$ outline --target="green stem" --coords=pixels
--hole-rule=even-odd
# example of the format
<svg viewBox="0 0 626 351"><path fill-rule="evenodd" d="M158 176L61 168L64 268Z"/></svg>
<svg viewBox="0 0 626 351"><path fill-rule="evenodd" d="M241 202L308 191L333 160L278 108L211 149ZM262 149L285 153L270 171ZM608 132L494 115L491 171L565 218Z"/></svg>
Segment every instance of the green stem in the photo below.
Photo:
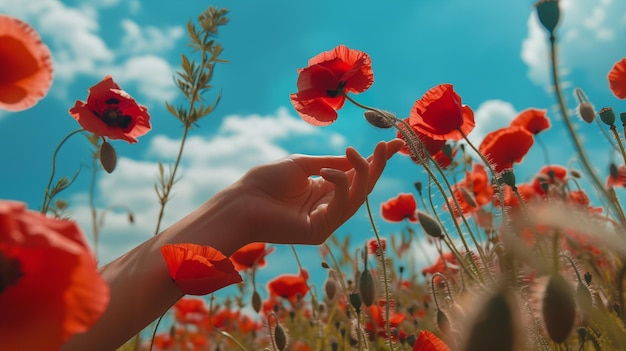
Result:
<svg viewBox="0 0 626 351"><path fill-rule="evenodd" d="M41 213L43 214L47 213L50 203L52 199L53 195L50 194L50 188L55 175L56 167L56 159L58 152L64 143L72 136L85 130L82 128L71 132L62 139L55 149L53 153L52 160L51 173L45 191L43 200L42 205Z"/></svg>
<svg viewBox="0 0 626 351"><path fill-rule="evenodd" d="M616 127L613 123L610 127L611 132L612 132L614 137L617 142L618 145L625 164L626 164L626 152L625 150L618 131Z"/></svg>
<svg viewBox="0 0 626 351"><path fill-rule="evenodd" d="M560 86L558 75L557 62L556 39L553 33L550 37L551 67L553 84L559 107L566 127L572 140L574 146L579 156L582 165L587 173L590 177L596 189L608 199L614 213L619 220L622 230L626 227L626 218L623 213L617 207L593 169L576 134L568 112Z"/></svg>

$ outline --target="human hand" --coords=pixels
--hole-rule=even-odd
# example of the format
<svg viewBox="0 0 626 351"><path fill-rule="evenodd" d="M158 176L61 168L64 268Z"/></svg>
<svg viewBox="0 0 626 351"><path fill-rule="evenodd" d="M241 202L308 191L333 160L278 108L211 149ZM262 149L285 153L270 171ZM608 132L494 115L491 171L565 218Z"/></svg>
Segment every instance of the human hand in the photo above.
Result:
<svg viewBox="0 0 626 351"><path fill-rule="evenodd" d="M317 156L293 155L274 163L256 167L249 171L235 186L243 213L248 237L244 241L303 244L321 244L341 225L357 211L373 188L385 167L387 159L397 152L404 144L403 140L396 139L389 142L380 142L376 147L372 156L365 159L352 147L347 148L345 156Z"/></svg>

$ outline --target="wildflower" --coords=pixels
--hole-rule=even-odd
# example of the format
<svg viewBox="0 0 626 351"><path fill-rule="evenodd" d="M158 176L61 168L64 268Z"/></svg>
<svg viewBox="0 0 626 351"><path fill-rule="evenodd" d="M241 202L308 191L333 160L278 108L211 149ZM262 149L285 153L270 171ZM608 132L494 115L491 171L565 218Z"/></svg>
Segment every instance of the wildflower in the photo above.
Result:
<svg viewBox="0 0 626 351"><path fill-rule="evenodd" d="M394 198L390 199L381 205L381 212L383 219L392 222L400 222L406 219L412 222L417 222L416 212L417 204L413 195L409 193L402 193Z"/></svg>
<svg viewBox="0 0 626 351"><path fill-rule="evenodd" d="M626 166L622 165L621 165L615 169L618 171L610 174L609 175L606 180L606 186L610 188L611 187L619 186L622 187L626 187Z"/></svg>
<svg viewBox="0 0 626 351"><path fill-rule="evenodd" d="M374 239L369 240L367 244L369 254L377 254L384 253L386 250L386 239L384 238L380 238L380 246L379 244L379 240L378 240L374 238Z"/></svg>
<svg viewBox="0 0 626 351"><path fill-rule="evenodd" d="M220 252L212 247L187 243L182 244L170 244L161 246L161 252L167 264L171 278L173 279L176 285L183 293L191 295L206 295L224 287L242 281L242 279L235 269L231 261Z"/></svg>
<svg viewBox="0 0 626 351"><path fill-rule="evenodd" d="M520 126L524 128L531 133L535 135L542 131L547 130L550 126L550 122L546 115L546 110L542 109L529 108L521 112L511 121L510 126Z"/></svg>
<svg viewBox="0 0 626 351"><path fill-rule="evenodd" d="M387 324L385 303L384 299L377 304L373 304L367 308L371 317L365 327L369 334L376 335L376 334L384 338L389 338L385 330ZM391 338L395 340L396 336L394 332L398 327L406 318L406 314L396 312L395 308L390 308L389 321L389 325L392 333Z"/></svg>
<svg viewBox="0 0 626 351"><path fill-rule="evenodd" d="M0 341L3 350L46 350L57 349L73 335L84 332L94 325L103 313L109 301L109 288L98 273L96 261L82 232L74 221L51 219L40 213L27 210L26 204L10 201L0 201L0 311Z"/></svg>
<svg viewBox="0 0 626 351"><path fill-rule="evenodd" d="M12 17L0 14L0 66L2 70L0 77L0 109L12 111L20 111L30 108L46 95L52 83L53 77L53 69L50 51L33 28L25 22Z"/></svg>
<svg viewBox="0 0 626 351"><path fill-rule="evenodd" d="M450 351L450 349L444 342L431 332L427 330L421 330L418 335L417 339L412 349L414 351Z"/></svg>
<svg viewBox="0 0 626 351"><path fill-rule="evenodd" d="M422 270L423 275L438 273L443 274L447 276L449 271L452 275L458 272L460 267L458 262L455 256L452 252L448 252L440 255L437 260L436 263L429 267L427 267Z"/></svg>
<svg viewBox="0 0 626 351"><path fill-rule="evenodd" d="M471 132L475 125L473 112L469 106L462 105L461 98L454 90L452 84L442 84L432 88L424 94L422 98L416 101L411 111L409 119L411 126L420 132L436 140L460 140Z"/></svg>
<svg viewBox="0 0 626 351"><path fill-rule="evenodd" d="M208 317L208 312L206 308L204 300L198 299L182 298L174 304L173 308L175 313L175 317L178 322L184 324L194 324L198 325L205 321Z"/></svg>
<svg viewBox="0 0 626 351"><path fill-rule="evenodd" d="M231 255L230 259L234 265L237 271L241 271L246 269L250 269L254 267L264 267L266 263L264 258L269 254L274 251L274 247L267 248L266 243L251 243L241 248Z"/></svg>
<svg viewBox="0 0 626 351"><path fill-rule="evenodd" d="M298 113L306 122L319 126L328 125L337 119L337 111L343 107L346 99L344 93L361 93L368 89L373 83L373 75L370 57L366 53L351 49L343 45L339 45L334 49L320 54L310 59L307 67L298 70L297 92L290 95L291 102Z"/></svg>
<svg viewBox="0 0 626 351"><path fill-rule="evenodd" d="M545 194L544 187L546 183L549 186L555 186L559 188L563 187L566 181L568 171L565 167L558 165L548 165L542 167L538 173L534 178L532 184L535 191L539 194Z"/></svg>
<svg viewBox="0 0 626 351"><path fill-rule="evenodd" d="M151 128L149 115L145 106L139 104L113 80L110 76L106 76L102 81L90 88L87 102L76 101L75 106L69 110L70 115L77 120L84 129L99 136L124 140L130 143L136 143L138 137L147 133Z"/></svg>
<svg viewBox="0 0 626 351"><path fill-rule="evenodd" d="M626 56L619 61L615 63L611 70L608 74L609 87L613 94L617 97L621 99L626 99Z"/></svg>
<svg viewBox="0 0 626 351"><path fill-rule="evenodd" d="M288 300L293 304L302 299L307 294L308 290L307 282L308 276L308 272L301 270L299 275L287 274L281 275L268 282L267 287L271 296L278 296Z"/></svg>
<svg viewBox="0 0 626 351"><path fill-rule="evenodd" d="M452 200L449 201L453 208L453 214L457 217L475 212L481 207L491 202L493 198L493 189L490 183L490 179L485 168L482 164L474 164L472 168L471 172L467 172L465 178L453 186L453 193L457 200L461 209L461 213L458 213L457 209Z"/></svg>
<svg viewBox="0 0 626 351"><path fill-rule="evenodd" d="M486 135L478 150L491 162L494 167L496 172L501 172L505 169L512 168L514 162L521 162L524 157L534 142L533 134L524 128L519 126L509 126L492 132Z"/></svg>

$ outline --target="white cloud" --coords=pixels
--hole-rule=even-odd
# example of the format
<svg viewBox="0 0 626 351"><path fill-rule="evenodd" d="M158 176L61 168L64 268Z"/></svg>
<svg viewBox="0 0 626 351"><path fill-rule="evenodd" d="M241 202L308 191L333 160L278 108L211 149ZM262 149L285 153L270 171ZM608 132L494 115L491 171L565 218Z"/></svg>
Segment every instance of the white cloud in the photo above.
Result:
<svg viewBox="0 0 626 351"><path fill-rule="evenodd" d="M139 93L152 100L161 103L167 100L173 99L177 93L177 88L173 79L175 72L174 68L165 60L159 56L151 55L142 55L140 56L132 56L119 65L110 67L106 70L106 74L111 74L122 87L126 84L132 83L137 85L137 89Z"/></svg>
<svg viewBox="0 0 626 351"><path fill-rule="evenodd" d="M518 113L511 103L505 101L494 99L496 100L488 100L479 105L474 114L476 126L468 136L469 139L477 148L488 133L497 129L505 127L516 117Z"/></svg>
<svg viewBox="0 0 626 351"><path fill-rule="evenodd" d="M342 139L330 133L322 133L317 129L298 118L290 115L287 109L282 107L272 116L251 115L247 116L226 116L216 135L212 137L192 136L188 138L177 176L180 180L174 185L172 199L167 205L162 230L190 212L211 196L235 181L253 166L273 161L291 154L281 143L297 140L306 142L313 140L322 145L330 145L332 139ZM148 161L143 161L120 157L115 172L101 175L98 186L98 208L103 208L124 205L135 214L135 225L129 225L126 211L118 209L107 215L100 242L99 252L101 261L108 262L151 236L155 228L158 206L154 185L157 181L158 169L157 160L163 161L166 171L175 158L181 141L161 135L151 137ZM85 193L72 198L74 212L72 216L85 228L92 228Z"/></svg>
<svg viewBox="0 0 626 351"><path fill-rule="evenodd" d="M620 38L626 35L623 15L626 11L626 2L610 0L593 1L583 0L560 0L561 17L556 32L558 46L559 65L567 68L571 71L579 69L588 70L594 77L606 75L612 63L623 54L622 47L615 42L616 38ZM536 14L533 10L528 20L528 35L522 42L521 57L528 67L528 77L538 85L551 86L551 81L548 40L547 33L538 20Z"/></svg>
<svg viewBox="0 0 626 351"><path fill-rule="evenodd" d="M129 19L122 19L121 24L125 34L122 40L122 46L121 50L133 54L142 53L158 53L167 51L173 48L176 43L184 34L184 29L180 26L160 28L152 26L146 26L142 27L135 22Z"/></svg>

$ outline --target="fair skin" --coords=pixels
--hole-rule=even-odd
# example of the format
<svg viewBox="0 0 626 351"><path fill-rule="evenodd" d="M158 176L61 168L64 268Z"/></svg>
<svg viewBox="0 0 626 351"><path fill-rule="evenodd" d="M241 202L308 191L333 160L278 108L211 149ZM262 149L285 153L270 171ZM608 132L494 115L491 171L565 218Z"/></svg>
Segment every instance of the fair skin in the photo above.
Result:
<svg viewBox="0 0 626 351"><path fill-rule="evenodd" d="M387 159L397 152L404 144L402 140L396 139L389 142L382 142L377 145L372 156L364 159L354 148L347 148L345 156L317 156L293 155L274 163L253 168L240 179L211 198L193 212L164 231L102 268L100 272L110 286L110 302L103 316L88 332L73 336L62 350L113 350L117 348L170 308L184 294L173 284L160 251L161 245L177 243L192 243L210 246L229 256L238 249L252 242L263 242L285 244L321 244L340 226L354 214L365 200L383 171Z"/></svg>

